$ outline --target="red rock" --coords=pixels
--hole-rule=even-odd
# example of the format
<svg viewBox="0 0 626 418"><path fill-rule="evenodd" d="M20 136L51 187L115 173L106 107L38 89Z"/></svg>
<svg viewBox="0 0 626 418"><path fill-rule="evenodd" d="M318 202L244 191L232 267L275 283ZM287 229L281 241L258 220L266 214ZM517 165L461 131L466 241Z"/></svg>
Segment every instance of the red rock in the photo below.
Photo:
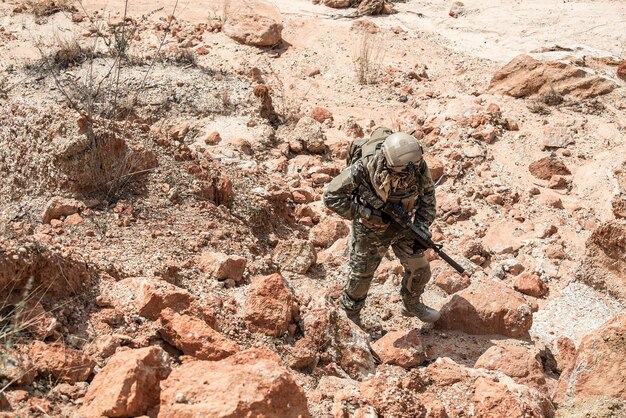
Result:
<svg viewBox="0 0 626 418"><path fill-rule="evenodd" d="M326 136L323 131L322 125L312 118L308 116L303 116L298 122L290 134L288 139L304 145L307 151L318 154L325 152L326 148L325 142L326 140Z"/></svg>
<svg viewBox="0 0 626 418"><path fill-rule="evenodd" d="M267 335L277 337L281 336L287 332L291 324L295 323L298 317L298 306L292 291L287 285L287 283L280 274L273 274L268 276L254 278L248 291L248 295L244 309L244 317L248 325L255 331L261 332Z"/></svg>
<svg viewBox="0 0 626 418"><path fill-rule="evenodd" d="M496 282L490 282L477 285L476 287L467 289L453 296L451 300L444 305L440 311L441 317L435 324L438 329L457 329L470 334L498 334L513 337L526 336L532 324L532 313L530 308L520 296L512 290Z"/></svg>
<svg viewBox="0 0 626 418"><path fill-rule="evenodd" d="M375 371L375 365L369 344L369 336L348 319L343 311L338 309L336 305L323 296L316 296L305 308L301 308L303 332L305 336L311 343L315 351L328 362L336 363L339 367L354 379L361 379Z"/></svg>
<svg viewBox="0 0 626 418"><path fill-rule="evenodd" d="M436 277L434 283L436 285L449 294L452 294L462 290L470 286L471 282L469 278L465 275L461 275L453 271L447 269L440 272Z"/></svg>
<svg viewBox="0 0 626 418"><path fill-rule="evenodd" d="M622 60L618 65L616 73L616 76L621 79L625 81L626 81L626 60Z"/></svg>
<svg viewBox="0 0 626 418"><path fill-rule="evenodd" d="M80 215L76 213L69 216L64 220L64 225L67 227L71 227L82 223L84 220Z"/></svg>
<svg viewBox="0 0 626 418"><path fill-rule="evenodd" d="M449 11L448 15L454 18L457 18L465 13L465 6L463 2L459 1L455 1L452 5Z"/></svg>
<svg viewBox="0 0 626 418"><path fill-rule="evenodd" d="M302 370L311 371L317 363L318 357L314 344L306 338L298 339L289 353L289 367L296 370Z"/></svg>
<svg viewBox="0 0 626 418"><path fill-rule="evenodd" d="M416 330L412 330L408 332L402 331L393 331L388 333L378 340L372 346L373 350L384 364L388 364L395 365L406 368L412 367L421 363L425 360L424 348Z"/></svg>
<svg viewBox="0 0 626 418"><path fill-rule="evenodd" d="M325 6L333 8L345 8L350 7L353 1L349 0L321 0Z"/></svg>
<svg viewBox="0 0 626 418"><path fill-rule="evenodd" d="M313 264L315 264L317 257L315 249L313 244L306 240L294 239L289 241L285 240L280 242L275 249L273 259L274 263L278 265L282 271L290 272L294 273L305 274Z"/></svg>
<svg viewBox="0 0 626 418"><path fill-rule="evenodd" d="M185 138L188 133L190 129L189 123L185 122L181 123L173 126L169 131L170 136L175 140L181 141Z"/></svg>
<svg viewBox="0 0 626 418"><path fill-rule="evenodd" d="M186 290L159 279L145 278L134 278L130 285L135 289L135 306L139 315L154 320L158 318L163 309L170 308L179 313L190 311L196 299Z"/></svg>
<svg viewBox="0 0 626 418"><path fill-rule="evenodd" d="M515 277L513 285L514 289L524 294L536 297L542 297L548 292L548 288L545 282L539 278L535 273L525 272Z"/></svg>
<svg viewBox="0 0 626 418"><path fill-rule="evenodd" d="M615 218L620 219L626 219L626 194L621 194L619 195L615 195L611 202L612 206L612 210Z"/></svg>
<svg viewBox="0 0 626 418"><path fill-rule="evenodd" d="M519 55L494 74L490 84L490 91L505 94L515 97L526 97L537 94L542 95L555 91L560 95L568 94L580 99L593 97L611 92L617 86L615 82L603 77L595 75L586 68L579 67L566 61L557 61L541 62L527 55Z"/></svg>
<svg viewBox="0 0 626 418"><path fill-rule="evenodd" d="M88 418L105 416L110 417L141 416L146 414L149 409L158 404L160 392L159 382L168 376L170 371L168 354L157 345L138 349L121 351L112 356L106 365L95 377L90 385L80 410L81 416Z"/></svg>
<svg viewBox="0 0 626 418"><path fill-rule="evenodd" d="M201 270L218 280L222 280L231 279L237 282L241 280L246 266L246 259L242 257L234 255L227 255L223 253L204 252L198 259L198 265Z"/></svg>
<svg viewBox="0 0 626 418"><path fill-rule="evenodd" d="M438 387L446 387L462 381L469 376L469 375L465 367L458 364L448 357L440 357L430 364L424 369L423 374Z"/></svg>
<svg viewBox="0 0 626 418"><path fill-rule="evenodd" d="M85 381L91 374L96 363L81 351L63 346L62 344L49 344L39 341L34 341L30 344L28 355L34 364L37 371L41 374L47 375L59 381L74 383L78 381Z"/></svg>
<svg viewBox="0 0 626 418"><path fill-rule="evenodd" d="M168 379L162 382L161 402L158 417L163 418L202 417L223 418L229 417L257 417L306 418L310 417L304 392L292 376L281 364L277 355L264 349L250 349L220 361L198 361L186 363L173 370Z"/></svg>
<svg viewBox="0 0 626 418"><path fill-rule="evenodd" d="M204 46L201 46L197 48L196 51L197 54L202 56L203 55L207 55L209 52L208 48Z"/></svg>
<svg viewBox="0 0 626 418"><path fill-rule="evenodd" d="M551 177L555 175L570 175L571 173L569 169L559 160L557 158L548 156L538 160L534 162L529 165L529 170L532 175L540 179L545 180L550 180Z"/></svg>
<svg viewBox="0 0 626 418"><path fill-rule="evenodd" d="M324 248L330 246L338 240L348 235L349 231L349 228L343 220L338 219L331 217L326 217L324 219L311 229L309 234L311 241L315 246Z"/></svg>
<svg viewBox="0 0 626 418"><path fill-rule="evenodd" d="M314 184L318 185L322 185L328 183L332 180L331 176L325 173L314 173L310 176Z"/></svg>
<svg viewBox="0 0 626 418"><path fill-rule="evenodd" d="M562 201L558 196L552 195L551 195L544 194L540 195L539 200L545 206L557 209L564 209Z"/></svg>
<svg viewBox="0 0 626 418"><path fill-rule="evenodd" d="M55 197L49 200L42 214L42 219L43 223L49 223L52 219L57 219L63 216L68 216L79 212L86 207L82 202L72 199L57 197Z"/></svg>
<svg viewBox="0 0 626 418"><path fill-rule="evenodd" d="M432 180L436 182L443 176L444 172L444 166L442 162L437 158L429 154L425 154L424 159L428 166Z"/></svg>
<svg viewBox="0 0 626 418"><path fill-rule="evenodd" d="M178 313L168 308L163 311L159 321L161 326L160 333L164 340L171 344L180 350L186 355L192 356L201 360L219 360L227 357L239 351L237 344L213 329L203 320L187 315Z"/></svg>
<svg viewBox="0 0 626 418"><path fill-rule="evenodd" d="M283 25L279 23L270 17L257 14L251 10L250 12L235 13L231 15L223 26L223 33L238 42L243 44L261 47L274 45L278 43L282 40L282 33Z"/></svg>
<svg viewBox="0 0 626 418"><path fill-rule="evenodd" d="M604 397L618 399L622 401L626 400L626 352L625 348L626 334L626 315L621 315L612 319L596 330L584 337L579 346L574 360L566 370L561 374L554 398L556 402L572 401L577 402Z"/></svg>
<svg viewBox="0 0 626 418"><path fill-rule="evenodd" d="M426 418L449 418L449 416L444 405L434 394L427 392L423 393L418 396L419 401L426 409Z"/></svg>
<svg viewBox="0 0 626 418"><path fill-rule="evenodd" d="M552 352L555 358L557 365L557 371L561 373L566 370L572 367L576 359L576 347L573 341L568 338L563 336L559 336L554 342L554 346Z"/></svg>
<svg viewBox="0 0 626 418"><path fill-rule="evenodd" d="M322 123L329 119L333 121L333 116L331 112L324 108L320 107L315 107L311 112L311 117L317 121L317 122Z"/></svg>
<svg viewBox="0 0 626 418"><path fill-rule="evenodd" d="M292 191L292 196L295 203L300 204L309 203L315 200L315 197L313 193L309 190L300 188L301 189L296 189Z"/></svg>
<svg viewBox="0 0 626 418"><path fill-rule="evenodd" d="M18 387L30 385L35 379L37 372L32 362L28 356L13 349L0 346L0 381L7 383L11 386L18 386Z"/></svg>
<svg viewBox="0 0 626 418"><path fill-rule="evenodd" d="M476 381L473 399L475 416L483 418L500 418L504 417L519 418L541 418L554 417L554 408L550 401L546 396L535 390L533 390L521 385L509 385L500 382L496 382L480 376Z"/></svg>
<svg viewBox="0 0 626 418"><path fill-rule="evenodd" d="M596 229L593 232L586 243L586 248L584 264L584 274L582 274L582 280L586 283L598 289L605 289L611 294L621 299L626 299L626 220L614 220L602 224Z"/></svg>
<svg viewBox="0 0 626 418"><path fill-rule="evenodd" d="M517 383L543 389L546 383L542 364L539 358L538 354L533 354L528 349L523 347L510 345L498 346L495 345L486 350L477 360L474 367L500 371L513 379Z"/></svg>
<svg viewBox="0 0 626 418"><path fill-rule="evenodd" d="M374 407L376 415L372 414L373 411L362 410L362 415L355 414L354 417L369 417L373 416L390 417L401 417L422 418L426 418L426 410L417 397L418 392L411 385L406 378L406 372L398 367L386 365L380 365L376 371L376 374L363 381L359 386L359 394L358 399Z"/></svg>
<svg viewBox="0 0 626 418"><path fill-rule="evenodd" d="M221 137L219 133L220 132L210 132L212 133L208 134L204 141L206 145L216 145L221 142Z"/></svg>

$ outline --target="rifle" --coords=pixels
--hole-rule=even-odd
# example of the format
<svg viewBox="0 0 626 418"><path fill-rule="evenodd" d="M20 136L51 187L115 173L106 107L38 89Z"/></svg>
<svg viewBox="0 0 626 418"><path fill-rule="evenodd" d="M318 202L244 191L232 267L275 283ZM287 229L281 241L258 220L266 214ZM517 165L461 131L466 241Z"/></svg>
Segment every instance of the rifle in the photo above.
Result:
<svg viewBox="0 0 626 418"><path fill-rule="evenodd" d="M387 202L382 208L381 211L390 217L395 222L407 230L410 230L415 241L420 247L425 249L430 248L434 250L439 256L458 272L462 275L465 271L463 268L442 250L443 246L444 245L433 242L431 238L432 236L429 231L414 224L410 218L409 214L403 210L401 206Z"/></svg>

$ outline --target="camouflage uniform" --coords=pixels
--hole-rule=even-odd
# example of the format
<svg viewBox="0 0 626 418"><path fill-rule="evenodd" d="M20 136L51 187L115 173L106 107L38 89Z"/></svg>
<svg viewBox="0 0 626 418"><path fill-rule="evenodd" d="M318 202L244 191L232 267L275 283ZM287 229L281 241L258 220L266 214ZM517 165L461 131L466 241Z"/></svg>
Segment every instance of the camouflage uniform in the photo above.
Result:
<svg viewBox="0 0 626 418"><path fill-rule="evenodd" d="M345 169L330 182L323 198L326 206L344 218L352 220L352 231L349 244L349 263L350 271L341 302L348 311L359 312L364 303L374 274L390 245L404 267L404 274L401 291L403 301L407 307L417 304L431 276L430 267L422 249L415 248L414 241L397 224L373 225L360 218L358 212L359 204L380 208L385 202L380 199L370 181L371 177L368 168L369 158L376 158L378 154L358 160ZM391 190L387 200L402 206L405 211L415 213L414 222L425 227L430 226L435 219L436 207L434 187L427 164L423 162L414 168L413 181L401 190Z"/></svg>

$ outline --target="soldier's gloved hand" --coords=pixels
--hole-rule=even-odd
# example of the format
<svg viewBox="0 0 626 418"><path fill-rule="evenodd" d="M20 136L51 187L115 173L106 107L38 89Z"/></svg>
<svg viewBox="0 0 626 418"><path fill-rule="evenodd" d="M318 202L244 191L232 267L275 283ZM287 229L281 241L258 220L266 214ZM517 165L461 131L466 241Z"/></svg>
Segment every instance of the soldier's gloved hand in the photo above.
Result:
<svg viewBox="0 0 626 418"><path fill-rule="evenodd" d="M379 210L368 208L370 207L360 206L359 210L360 218L361 223L371 229L378 230L385 230L390 224L384 220L382 216L382 212Z"/></svg>

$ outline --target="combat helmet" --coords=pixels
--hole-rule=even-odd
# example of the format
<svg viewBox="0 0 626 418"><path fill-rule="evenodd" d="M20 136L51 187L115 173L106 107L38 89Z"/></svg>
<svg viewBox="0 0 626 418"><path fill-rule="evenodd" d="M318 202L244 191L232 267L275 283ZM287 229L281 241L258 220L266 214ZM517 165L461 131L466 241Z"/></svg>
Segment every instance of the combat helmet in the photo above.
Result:
<svg viewBox="0 0 626 418"><path fill-rule="evenodd" d="M382 147L382 151L389 168L395 171L400 171L412 166L418 165L422 161L423 155L423 148L415 137L406 133L399 132L389 135L384 141Z"/></svg>

